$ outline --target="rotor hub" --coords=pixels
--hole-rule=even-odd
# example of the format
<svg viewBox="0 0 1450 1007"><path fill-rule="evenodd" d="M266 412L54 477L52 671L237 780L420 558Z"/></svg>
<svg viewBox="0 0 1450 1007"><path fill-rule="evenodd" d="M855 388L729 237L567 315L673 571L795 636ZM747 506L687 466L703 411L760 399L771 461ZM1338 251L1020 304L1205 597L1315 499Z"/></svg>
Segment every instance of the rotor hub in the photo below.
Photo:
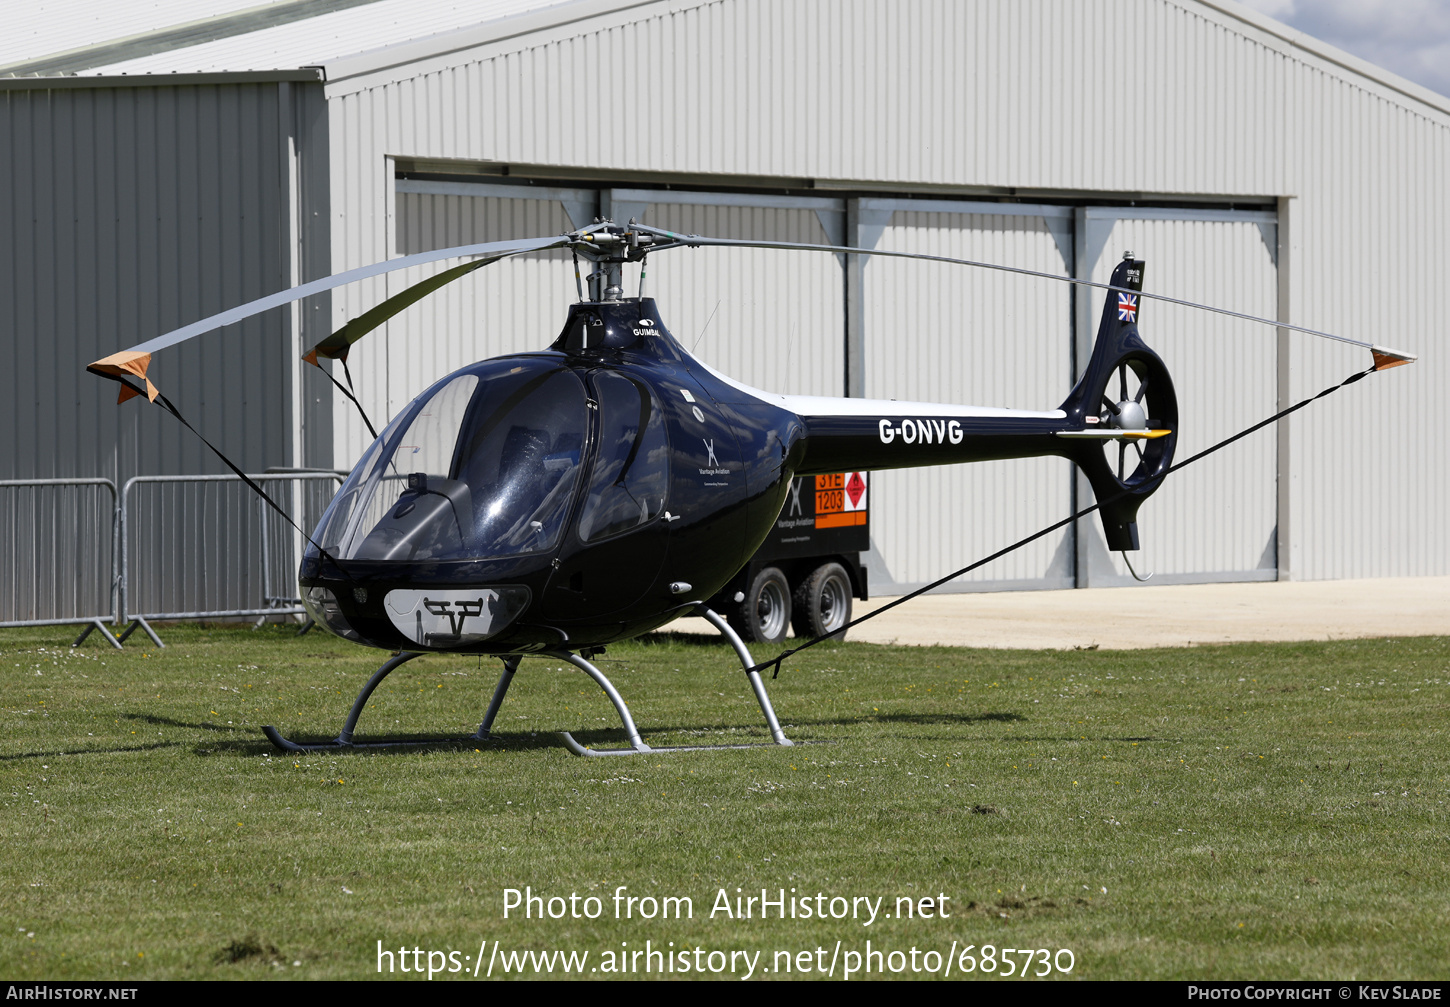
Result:
<svg viewBox="0 0 1450 1007"><path fill-rule="evenodd" d="M658 236L641 229L633 218L627 226L620 226L607 219L597 218L592 226L573 233L571 247L575 254L596 263L596 269L587 276L589 302L614 302L624 299L623 267L626 262L642 264L649 251L656 247L672 247L676 242L671 241L661 242Z"/></svg>
<svg viewBox="0 0 1450 1007"><path fill-rule="evenodd" d="M1148 419L1144 406L1140 403L1131 399L1127 399L1117 403L1117 414L1109 418L1109 423L1112 428L1130 430L1148 430Z"/></svg>

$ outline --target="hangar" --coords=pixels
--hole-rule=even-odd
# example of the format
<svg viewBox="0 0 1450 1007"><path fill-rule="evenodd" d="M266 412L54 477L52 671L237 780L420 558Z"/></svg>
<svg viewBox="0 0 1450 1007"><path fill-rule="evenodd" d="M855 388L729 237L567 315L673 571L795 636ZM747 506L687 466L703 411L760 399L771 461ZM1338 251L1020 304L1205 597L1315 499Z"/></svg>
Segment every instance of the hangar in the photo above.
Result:
<svg viewBox="0 0 1450 1007"><path fill-rule="evenodd" d="M1450 271L1450 100L1227 0L571 0L163 0L141 7L61 0L23 12L0 46L0 354L13 385L0 402L0 480L221 472L205 448L160 409L114 402L83 364L218 310L309 279L428 248L562 231L600 215L725 237L775 238L961 256L1102 281L1125 249L1148 260L1145 289L1417 351L1422 362L1372 379L1172 479L1142 510L1143 563L1162 583L1450 574L1450 537L1441 518L1448 474L1444 278ZM1026 407L1056 406L1085 360L1101 299L1041 280L925 264L772 250L678 251L651 264L650 285L670 329L712 366L762 389ZM159 361L151 374L196 425L249 470L350 467L368 438L350 405L298 359L303 348L428 271L371 280L220 332ZM1084 506L1091 492L1062 459L1035 459L876 475L872 487L872 591L889 594L918 585ZM411 308L353 353L352 374L370 416L385 419L440 375L479 358L546 345L574 294L572 270L559 252L501 262ZM1180 458L1362 368L1361 350L1169 305L1148 304L1142 330L1173 370L1183 408ZM953 584L958 591L1108 586L1132 582L1086 520ZM162 540L199 519L176 506L137 547L163 578L177 550Z"/></svg>

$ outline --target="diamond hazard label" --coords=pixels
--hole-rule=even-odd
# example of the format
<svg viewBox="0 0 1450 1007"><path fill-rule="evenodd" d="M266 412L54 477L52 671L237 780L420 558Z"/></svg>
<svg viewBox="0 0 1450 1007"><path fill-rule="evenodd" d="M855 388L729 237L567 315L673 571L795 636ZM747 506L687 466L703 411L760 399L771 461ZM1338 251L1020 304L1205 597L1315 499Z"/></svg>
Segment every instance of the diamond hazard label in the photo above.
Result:
<svg viewBox="0 0 1450 1007"><path fill-rule="evenodd" d="M816 476L816 528L848 528L866 524L866 472L838 472L823 476Z"/></svg>
<svg viewBox="0 0 1450 1007"><path fill-rule="evenodd" d="M816 500L816 529L861 526L866 524L867 485L865 472L854 472L815 476Z"/></svg>

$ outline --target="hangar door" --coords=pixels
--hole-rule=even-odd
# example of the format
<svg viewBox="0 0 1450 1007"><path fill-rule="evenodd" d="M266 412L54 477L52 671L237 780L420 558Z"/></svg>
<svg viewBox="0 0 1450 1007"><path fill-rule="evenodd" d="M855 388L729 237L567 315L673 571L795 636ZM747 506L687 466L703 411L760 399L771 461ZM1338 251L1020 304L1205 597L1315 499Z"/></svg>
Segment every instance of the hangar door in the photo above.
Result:
<svg viewBox="0 0 1450 1007"><path fill-rule="evenodd" d="M666 325L694 355L715 369L753 387L785 394L840 395L844 362L841 263L831 253L745 248L703 248L666 251L649 261L646 295L655 297ZM615 220L637 219L663 229L722 238L826 244L840 244L844 217L844 201L830 198L629 189L603 191Z"/></svg>
<svg viewBox="0 0 1450 1007"><path fill-rule="evenodd" d="M1132 559L1140 574L1151 572L1162 583L1277 579L1277 455L1274 429L1268 427L1173 475L1139 512L1141 551ZM1144 290L1273 319L1277 311L1277 225L1272 212L1092 208L1079 213L1081 271L1104 283L1126 249L1145 260ZM1180 405L1178 460L1184 459L1276 412L1277 358L1275 328L1177 305L1144 300L1140 308L1139 331L1170 367ZM1107 553L1099 525L1084 522L1079 533L1079 579L1093 585L1132 583L1121 556ZM1095 330L1104 292L1093 289L1088 299L1092 328L1078 324L1080 360ZM1078 498L1091 501L1091 492L1080 478Z"/></svg>
<svg viewBox="0 0 1450 1007"><path fill-rule="evenodd" d="M868 258L862 270L866 397L1046 410L1059 405L1071 385L1070 285L1004 272L917 260ZM876 473L873 484L872 538L882 568L871 572L877 585L888 580L900 589L920 586L1070 514L1073 466L1061 458L1038 458ZM915 200L861 200L862 246L1005 264L1067 277L1071 266L1071 208ZM1072 530L1064 528L954 582L956 589L1071 588L1074 576Z"/></svg>
<svg viewBox="0 0 1450 1007"><path fill-rule="evenodd" d="M664 323L699 359L737 379L762 389L800 394L840 395L843 364L841 264L835 255L762 249L714 248L665 252L648 261L645 295L656 298ZM484 182L399 179L395 183L395 255L458 245L559 233L587 223L600 213L623 221L635 217L658 227L722 237L818 243L840 242L844 201L828 198L607 188L564 188ZM567 251L552 251L510 258L484 268L426 298L389 323L385 338L377 341L367 371L387 375L385 416L391 415L441 375L473 361L504 353L541 349L554 339L576 294L573 267ZM388 293L394 293L454 264L448 261L392 275ZM338 456L354 460L366 445L366 432L339 408L337 422L347 426L349 448ZM624 273L628 295L637 293L638 269L629 266Z"/></svg>
<svg viewBox="0 0 1450 1007"><path fill-rule="evenodd" d="M1024 408L1053 408L1063 400L1092 353L1104 292L972 267L881 258L864 267L866 396ZM1127 250L1146 260L1145 290L1271 318L1276 312L1275 215L1261 211L1039 206L948 201L864 199L860 202L861 246L963 258L1104 282ZM872 542L880 558L874 582L891 592L920 586L1093 503L1090 486L1061 459L1029 459L876 474L873 484ZM1171 477L1139 514L1142 550L1132 558L1140 574L1152 573L1157 583L1275 579L1276 445L1270 429ZM1149 300L1143 304L1140 331L1170 366L1180 401L1180 460L1275 411L1276 347L1273 328ZM1119 554L1109 554L1094 516L956 580L947 591L1127 585L1134 582Z"/></svg>
<svg viewBox="0 0 1450 1007"><path fill-rule="evenodd" d="M1091 351L1102 294L1035 277L921 261L867 258L856 273L831 253L709 248L663 252L649 263L645 294L657 298L663 321L701 360L739 380L770 391L914 400L1040 409L1059 405ZM867 199L400 179L396 183L396 255L467 243L557 233L601 215L719 237L838 244L966 258L1105 282L1123 250L1147 259L1146 290L1274 317L1276 290L1274 215L1270 212L1058 206L915 199ZM925 583L1092 503L1091 491L1064 459L1029 459L877 474L873 483L871 581L877 593L894 593ZM568 253L550 252L504 260L444 289L396 318L373 352L388 355L369 369L386 375L388 416L440 375L479 358L547 345L576 294ZM1143 550L1134 563L1160 583L1276 577L1274 439L1269 430L1172 478L1139 513ZM1272 328L1147 301L1141 330L1173 372L1181 403L1180 459L1273 412L1276 362ZM947 590L1037 589L1133 583L1121 558L1108 552L1091 517L954 582ZM424 277L425 270L389 280L398 290ZM365 432L351 430L351 458L363 449ZM847 319L853 283L859 295L859 318ZM625 285L632 295L639 273L630 268ZM359 425L339 409L339 429ZM860 360L847 373L853 338Z"/></svg>
<svg viewBox="0 0 1450 1007"><path fill-rule="evenodd" d="M379 427L437 379L460 367L488 357L546 347L562 327L567 306L574 298L573 268L567 251L553 250L503 259L448 285L396 316L375 337L357 343L357 352L371 351L375 356L353 372L360 381L365 375L384 384L376 389L374 423ZM396 184L390 254L401 255L466 244L562 233L589 222L595 212L594 191L399 179ZM347 430L348 447L336 456L349 463L357 458L369 440L353 410L336 409L337 428ZM452 259L387 275L388 296L458 263Z"/></svg>

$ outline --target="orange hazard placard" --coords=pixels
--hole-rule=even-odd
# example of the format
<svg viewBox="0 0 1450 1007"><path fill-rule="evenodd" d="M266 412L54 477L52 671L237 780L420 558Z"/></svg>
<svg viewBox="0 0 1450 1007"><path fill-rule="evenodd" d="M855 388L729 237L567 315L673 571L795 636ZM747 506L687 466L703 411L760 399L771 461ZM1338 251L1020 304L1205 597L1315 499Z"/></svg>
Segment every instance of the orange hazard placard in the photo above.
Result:
<svg viewBox="0 0 1450 1007"><path fill-rule="evenodd" d="M822 474L815 477L815 526L817 529L866 525L867 491L866 474L862 472Z"/></svg>

